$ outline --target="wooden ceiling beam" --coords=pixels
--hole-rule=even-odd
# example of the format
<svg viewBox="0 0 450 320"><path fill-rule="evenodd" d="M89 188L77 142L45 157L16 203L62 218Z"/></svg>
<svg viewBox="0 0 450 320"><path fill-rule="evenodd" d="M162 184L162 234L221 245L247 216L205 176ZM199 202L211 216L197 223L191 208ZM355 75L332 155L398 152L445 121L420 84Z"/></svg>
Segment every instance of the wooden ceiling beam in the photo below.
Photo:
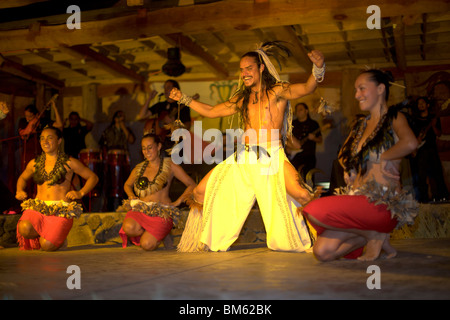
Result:
<svg viewBox="0 0 450 320"><path fill-rule="evenodd" d="M450 69L450 64L441 64L443 65L421 66L416 66L408 67L403 71L401 71L397 68L383 68L383 70L390 71L396 80L405 80L405 74L415 74L423 72L434 72L445 71ZM326 71L324 82L320 86L336 87L340 87L342 84L342 75L343 71ZM289 80L293 83L297 83L306 82L311 73L304 72L306 73L295 73L289 74Z"/></svg>
<svg viewBox="0 0 450 320"><path fill-rule="evenodd" d="M180 46L180 49L198 58L207 64L218 77L219 78L228 78L229 74L227 69L217 60L210 54L188 37L184 35L180 34L168 34L160 36L167 42L174 46Z"/></svg>
<svg viewBox="0 0 450 320"><path fill-rule="evenodd" d="M25 6L30 4L48 1L46 0L5 0L0 2L0 9L6 8L17 7Z"/></svg>
<svg viewBox="0 0 450 320"><path fill-rule="evenodd" d="M267 3L259 4L252 1L229 0L210 3L161 9L147 12L144 20L141 12L110 19L81 22L81 29L69 30L65 24L58 25L40 26L39 30L33 33L28 29L9 30L0 32L0 52L32 48L54 48L63 45L68 46L117 40L146 38L157 35L182 33L186 35L206 32L218 32L231 29L240 30L247 30L285 25L326 23L333 20L337 17L345 17L345 22L360 21L369 17L366 13L367 6L373 4L373 0L352 0L331 2L327 0L305 1L279 0L272 0ZM412 3L408 0L379 0L377 4L381 7L381 17L394 17L400 13L404 16L409 16L426 13L450 11L450 4L448 0L437 0L421 1Z"/></svg>
<svg viewBox="0 0 450 320"><path fill-rule="evenodd" d="M68 70L75 72L91 80L96 78L94 77L88 76L88 74L87 70L83 69L77 69L73 68L71 64L69 62L65 61L55 61L53 57L50 53L42 51L32 50L28 50L29 52L38 56L50 62L58 64L58 65L63 67Z"/></svg>
<svg viewBox="0 0 450 320"><path fill-rule="evenodd" d="M119 77L123 78L127 78L133 81L133 82L142 83L146 81L145 77L133 71L97 52L93 50L87 45L78 45L70 47L60 47L61 51L65 52L81 60L83 60L87 63L94 64L95 66L105 70Z"/></svg>
<svg viewBox="0 0 450 320"><path fill-rule="evenodd" d="M422 60L426 61L426 53L427 35L427 14L423 14L422 17L422 23L421 28L422 32L421 39L422 44L420 46L420 52Z"/></svg>
<svg viewBox="0 0 450 320"><path fill-rule="evenodd" d="M405 33L405 27L402 21L401 17L395 17L392 19L393 25L393 33L395 44L395 51L396 61L395 61L397 66L400 70L405 71L407 66L406 59Z"/></svg>
<svg viewBox="0 0 450 320"><path fill-rule="evenodd" d="M38 83L47 85L56 89L60 90L66 86L64 82L44 74L37 71L31 68L24 66L19 63L12 61L0 56L0 70L19 77Z"/></svg>
<svg viewBox="0 0 450 320"><path fill-rule="evenodd" d="M236 48L234 44L226 39L221 32L213 32L212 35L217 39L224 45L227 47L231 54L237 55L238 56L236 52Z"/></svg>
<svg viewBox="0 0 450 320"><path fill-rule="evenodd" d="M386 62L390 62L391 60L390 49L389 46L390 48L389 38L388 40L389 35L387 31L387 28L389 28L390 20L391 19L382 19L381 33L382 37L381 40L383 44L383 48L384 56L386 60Z"/></svg>
<svg viewBox="0 0 450 320"><path fill-rule="evenodd" d="M336 23L339 30L342 38L344 42L345 50L346 48L346 53L350 61L354 64L356 64L356 60L355 55L348 40L348 34L346 30L344 30L344 27L342 21L337 21L337 23Z"/></svg>
<svg viewBox="0 0 450 320"><path fill-rule="evenodd" d="M149 47L155 53L164 59L167 59L167 52L158 48L156 44L152 41L148 39L144 40L138 41L147 47Z"/></svg>
<svg viewBox="0 0 450 320"><path fill-rule="evenodd" d="M289 43L288 48L291 50L293 57L300 66L308 73L312 68L312 63L308 56L308 52L307 51L299 39L294 29L290 26L282 26L280 27L275 27L271 28L279 41L285 41Z"/></svg>

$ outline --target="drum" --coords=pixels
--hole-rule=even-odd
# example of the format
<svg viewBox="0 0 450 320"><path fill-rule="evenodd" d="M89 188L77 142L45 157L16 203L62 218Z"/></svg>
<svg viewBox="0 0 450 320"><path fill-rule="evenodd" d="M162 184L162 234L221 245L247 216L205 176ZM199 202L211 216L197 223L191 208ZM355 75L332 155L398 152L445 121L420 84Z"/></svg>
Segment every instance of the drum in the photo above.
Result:
<svg viewBox="0 0 450 320"><path fill-rule="evenodd" d="M120 198L124 198L126 195L124 191L124 184L128 177L130 173L130 159L127 151L114 149L107 152L107 156L106 185L106 195L109 197Z"/></svg>
<svg viewBox="0 0 450 320"><path fill-rule="evenodd" d="M79 160L99 177L99 181L95 187L91 191L89 195L91 197L98 197L101 195L103 176L103 167L102 154L100 149L82 149L79 154Z"/></svg>
<svg viewBox="0 0 450 320"><path fill-rule="evenodd" d="M88 166L93 172L95 167L94 164L101 163L102 163L102 157L101 150L99 149L84 149L80 151L79 156L79 160L85 164L87 166Z"/></svg>

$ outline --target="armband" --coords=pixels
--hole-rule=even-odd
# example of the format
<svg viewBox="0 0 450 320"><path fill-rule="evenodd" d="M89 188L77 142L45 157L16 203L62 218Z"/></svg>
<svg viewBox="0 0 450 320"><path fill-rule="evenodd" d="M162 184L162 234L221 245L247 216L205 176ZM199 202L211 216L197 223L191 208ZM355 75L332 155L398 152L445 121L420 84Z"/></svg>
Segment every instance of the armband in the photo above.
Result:
<svg viewBox="0 0 450 320"><path fill-rule="evenodd" d="M178 102L179 104L183 104L187 106L189 106L193 99L191 96L188 96L184 94L183 93L179 101Z"/></svg>
<svg viewBox="0 0 450 320"><path fill-rule="evenodd" d="M324 79L325 69L325 62L321 68L320 68L313 64L312 73L316 81L317 82L321 83Z"/></svg>

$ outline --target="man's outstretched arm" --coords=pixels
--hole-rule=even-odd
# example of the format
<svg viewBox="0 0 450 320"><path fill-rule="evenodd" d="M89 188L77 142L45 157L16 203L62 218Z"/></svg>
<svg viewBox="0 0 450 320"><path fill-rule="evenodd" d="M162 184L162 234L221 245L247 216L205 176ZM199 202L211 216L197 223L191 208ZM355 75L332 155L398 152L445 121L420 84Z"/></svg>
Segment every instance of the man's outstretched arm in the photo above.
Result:
<svg viewBox="0 0 450 320"><path fill-rule="evenodd" d="M219 104L215 106L213 106L194 100L190 97L185 96L179 89L173 88L170 94L170 98L176 101L182 100L181 102L197 112L203 116L209 118L216 118L220 117L229 116L237 112L236 103L231 102L230 100ZM186 99L190 100L189 102L185 102Z"/></svg>

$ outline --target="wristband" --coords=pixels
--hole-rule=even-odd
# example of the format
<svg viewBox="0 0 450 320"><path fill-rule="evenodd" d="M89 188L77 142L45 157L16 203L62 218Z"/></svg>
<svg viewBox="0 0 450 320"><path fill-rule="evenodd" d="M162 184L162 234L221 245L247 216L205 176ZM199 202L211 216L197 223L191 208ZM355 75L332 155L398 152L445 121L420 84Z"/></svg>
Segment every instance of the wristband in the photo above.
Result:
<svg viewBox="0 0 450 320"><path fill-rule="evenodd" d="M187 106L189 106L193 99L191 96L188 96L184 94L183 93L179 101L178 102L179 104L183 104Z"/></svg>
<svg viewBox="0 0 450 320"><path fill-rule="evenodd" d="M321 83L324 79L325 69L325 62L321 68L320 68L313 64L312 73L316 81L317 82Z"/></svg>

